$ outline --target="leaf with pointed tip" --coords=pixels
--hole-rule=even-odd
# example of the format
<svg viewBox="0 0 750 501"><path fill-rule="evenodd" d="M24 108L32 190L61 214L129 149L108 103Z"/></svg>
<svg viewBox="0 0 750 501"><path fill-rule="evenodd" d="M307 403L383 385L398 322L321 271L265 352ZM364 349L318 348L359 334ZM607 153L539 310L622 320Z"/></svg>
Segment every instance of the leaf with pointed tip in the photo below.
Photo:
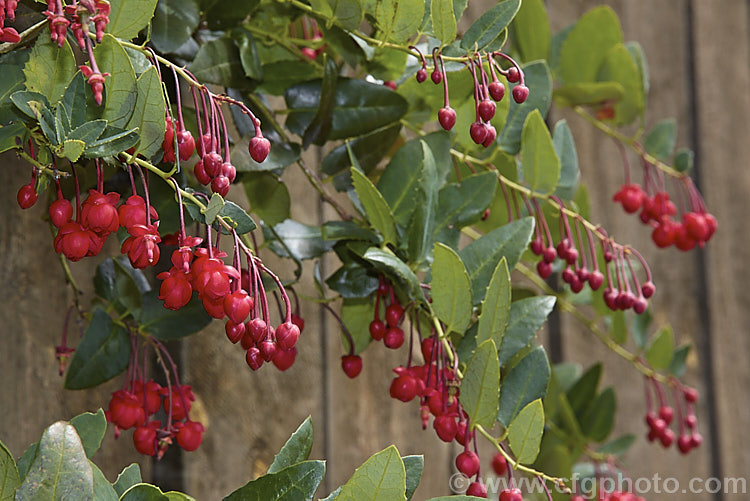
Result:
<svg viewBox="0 0 750 501"><path fill-rule="evenodd" d="M125 492L121 496L119 501L168 501L169 499L159 488L153 485L145 483L139 483L131 487Z"/></svg>
<svg viewBox="0 0 750 501"><path fill-rule="evenodd" d="M503 256L494 271L481 307L481 313L479 317L476 343L480 344L491 338L496 346L501 346L507 328L511 306L511 282L506 260Z"/></svg>
<svg viewBox="0 0 750 501"><path fill-rule="evenodd" d="M387 448L373 455L358 468L342 488L335 500L339 501L406 501L406 475L404 463L396 447L392 445Z"/></svg>
<svg viewBox="0 0 750 501"><path fill-rule="evenodd" d="M434 247L434 259L432 265L431 295L433 302L433 308L438 317L446 324L446 332L455 332L462 335L471 320L472 310L471 287L467 272L459 256L455 251L441 243L436 243Z"/></svg>
<svg viewBox="0 0 750 501"><path fill-rule="evenodd" d="M625 90L624 98L614 103L614 123L618 125L629 124L642 115L645 108L645 96L639 71L635 61L630 53L623 44L618 44L611 48L597 74L597 78L602 81L615 81L621 84Z"/></svg>
<svg viewBox="0 0 750 501"><path fill-rule="evenodd" d="M609 387L599 394L590 404L580 419L581 428L585 435L596 442L602 442L609 436L612 431L614 424L616 409L616 398L613 388Z"/></svg>
<svg viewBox="0 0 750 501"><path fill-rule="evenodd" d="M643 146L646 151L658 159L664 161L671 159L674 151L676 139L676 121L673 119L665 119L655 124L644 140Z"/></svg>
<svg viewBox="0 0 750 501"><path fill-rule="evenodd" d="M224 498L224 501L307 501L312 499L325 473L325 461L303 461L276 472L264 475L248 483Z"/></svg>
<svg viewBox="0 0 750 501"><path fill-rule="evenodd" d="M471 51L492 51L500 49L502 42L498 40L498 34L504 31L514 18L521 5L521 0L504 0L499 3L481 15L467 31L461 41L460 48Z"/></svg>
<svg viewBox="0 0 750 501"><path fill-rule="evenodd" d="M505 365L511 358L527 345L544 323L554 307L556 300L555 296L536 296L519 300L512 302L508 325L503 341L499 349L499 357L501 365Z"/></svg>
<svg viewBox="0 0 750 501"><path fill-rule="evenodd" d="M275 457L267 472L270 473L275 473L287 467L308 459L313 443L313 424L309 415L298 428L290 437Z"/></svg>
<svg viewBox="0 0 750 501"><path fill-rule="evenodd" d="M60 103L64 110L71 128L75 128L84 123L86 114L86 104L85 81L82 72L77 72L66 89Z"/></svg>
<svg viewBox="0 0 750 501"><path fill-rule="evenodd" d="M118 476L113 486L119 497L132 486L142 482L140 467L137 463L133 463L122 470L122 471Z"/></svg>
<svg viewBox="0 0 750 501"><path fill-rule="evenodd" d="M21 482L16 464L14 460L13 456L4 444L0 441L0 501L13 501L15 493Z"/></svg>
<svg viewBox="0 0 750 501"><path fill-rule="evenodd" d="M45 28L38 38L24 67L24 73L26 77L26 90L41 93L52 103L57 103L62 97L77 70L74 54L69 43L65 40L63 46L59 47L51 41L49 28Z"/></svg>
<svg viewBox="0 0 750 501"><path fill-rule="evenodd" d="M538 346L523 358L518 364L514 366L504 378L502 383L499 402L498 421L506 427L510 424L522 408L537 399L541 399L545 397L550 376L550 365L544 347Z"/></svg>
<svg viewBox="0 0 750 501"><path fill-rule="evenodd" d="M203 44L196 55L189 67L191 71L199 81L240 89L245 88L250 84L250 80L246 77L238 49L233 40L227 37L221 37Z"/></svg>
<svg viewBox="0 0 750 501"><path fill-rule="evenodd" d="M470 420L472 427L480 425L491 429L497 417L498 409L498 399L500 387L500 366L498 362L497 349L493 341L489 339L479 345L467 365L462 382L459 400Z"/></svg>
<svg viewBox="0 0 750 501"><path fill-rule="evenodd" d="M512 27L514 47L517 47L521 55L521 59L526 62L535 60L548 58L550 43L550 26L544 0L523 0L522 4L513 21Z"/></svg>
<svg viewBox="0 0 750 501"><path fill-rule="evenodd" d="M151 158L160 149L164 139L166 127L164 116L165 101L162 90L162 85L155 67L151 67L139 76L136 83L137 96L132 116L127 124L126 129L138 128L140 138L136 146L136 154L140 154L147 158Z"/></svg>
<svg viewBox="0 0 750 501"><path fill-rule="evenodd" d="M412 299L423 297L419 280L411 269L405 263L389 250L384 250L377 247L369 247L362 257L366 260L369 261L382 271L397 279L407 286L409 294Z"/></svg>
<svg viewBox="0 0 750 501"><path fill-rule="evenodd" d="M528 116L525 121L522 133L521 154L521 170L524 182L532 191L546 195L552 193L556 186L560 176L560 161L556 153L551 137L544 121L538 110L533 110Z"/></svg>
<svg viewBox="0 0 750 501"><path fill-rule="evenodd" d="M98 119L96 120L90 121L83 124L71 131L67 136L67 140L79 140L86 144L95 142L101 135L107 127L107 121L102 119Z"/></svg>
<svg viewBox="0 0 750 501"><path fill-rule="evenodd" d="M138 129L122 130L108 127L104 132L101 138L87 145L84 151L83 156L87 158L100 158L106 156L113 156L126 150L135 145L138 140Z"/></svg>
<svg viewBox="0 0 750 501"><path fill-rule="evenodd" d="M104 109L102 117L107 120L110 126L124 127L132 114L136 99L136 75L129 56L120 43L111 34L105 34L101 43L97 44L94 53L100 72L110 74L105 80L105 99L102 105Z"/></svg>
<svg viewBox="0 0 750 501"><path fill-rule="evenodd" d="M360 171L352 166L351 171L354 187L371 225L382 234L385 243L397 244L398 240L392 213L390 208L381 194L372 182Z"/></svg>
<svg viewBox="0 0 750 501"><path fill-rule="evenodd" d="M75 427L80 438L87 457L91 458L99 448L106 432L107 426L106 418L103 410L99 409L96 413L87 412L79 415L71 419L70 423Z"/></svg>
<svg viewBox="0 0 750 501"><path fill-rule="evenodd" d="M93 499L97 501L118 501L119 496L113 487L102 472L93 462L89 460L89 464L92 470L93 478Z"/></svg>
<svg viewBox="0 0 750 501"><path fill-rule="evenodd" d="M568 34L560 50L560 76L565 84L571 84L597 81L596 76L610 49L623 41L623 35L617 15L609 6L599 6L588 11L581 17Z"/></svg>
<svg viewBox="0 0 750 501"><path fill-rule="evenodd" d="M508 427L508 438L511 449L515 455L518 462L522 464L532 464L538 455L545 423L544 408L540 398L526 405Z"/></svg>
<svg viewBox="0 0 750 501"><path fill-rule="evenodd" d="M111 8L109 16L110 21L106 28L106 32L110 33L116 37L129 41L133 38L146 26L152 18L157 4L157 0L110 0Z"/></svg>
<svg viewBox="0 0 750 501"><path fill-rule="evenodd" d="M438 193L439 185L438 174L433 153L427 143L420 140L420 144L422 148L422 161L420 167L420 179L416 196L416 205L407 229L409 258L413 262L421 264L429 260L428 255L432 249L435 220L438 207Z"/></svg>
<svg viewBox="0 0 750 501"><path fill-rule="evenodd" d="M435 225L435 235L439 235L443 231L449 228L461 228L474 222L478 221L491 202L497 185L497 174L490 172L485 172L464 178L460 183L447 184L440 189L438 207Z"/></svg>
<svg viewBox="0 0 750 501"><path fill-rule="evenodd" d="M420 482L422 476L424 465L424 456L420 455L411 455L409 456L405 456L401 458L405 466L406 480L406 500L409 501L412 497Z"/></svg>

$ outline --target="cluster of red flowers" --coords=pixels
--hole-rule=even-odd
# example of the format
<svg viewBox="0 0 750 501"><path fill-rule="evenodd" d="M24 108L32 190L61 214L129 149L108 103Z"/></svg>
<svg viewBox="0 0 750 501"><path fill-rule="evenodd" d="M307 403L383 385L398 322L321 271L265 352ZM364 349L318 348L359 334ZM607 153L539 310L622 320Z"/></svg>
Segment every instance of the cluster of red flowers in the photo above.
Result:
<svg viewBox="0 0 750 501"><path fill-rule="evenodd" d="M20 42L20 36L15 28L7 26L5 26L5 18L10 19L11 21L15 19L15 12L18 2L17 0L0 0L0 42L11 43L16 43Z"/></svg>

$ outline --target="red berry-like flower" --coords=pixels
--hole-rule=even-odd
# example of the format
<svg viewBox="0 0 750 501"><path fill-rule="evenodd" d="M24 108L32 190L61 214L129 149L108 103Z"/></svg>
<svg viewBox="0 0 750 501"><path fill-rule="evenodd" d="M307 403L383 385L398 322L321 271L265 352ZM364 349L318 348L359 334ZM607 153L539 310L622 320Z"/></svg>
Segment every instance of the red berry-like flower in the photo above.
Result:
<svg viewBox="0 0 750 501"><path fill-rule="evenodd" d="M28 184L21 186L17 194L17 201L19 206L23 209L27 209L33 206L36 202L38 198L33 182Z"/></svg>
<svg viewBox="0 0 750 501"><path fill-rule="evenodd" d="M529 95L529 89L524 84L520 84L513 88L512 93L514 99L516 103L520 104L526 101Z"/></svg>
<svg viewBox="0 0 750 501"><path fill-rule="evenodd" d="M82 224L98 234L107 234L117 231L119 224L119 220L118 211L116 205L120 198L119 194L113 192L104 194L92 189L89 191L89 195L82 205L81 210L81 218Z"/></svg>
<svg viewBox="0 0 750 501"><path fill-rule="evenodd" d="M194 451L199 447L202 441L202 436L205 429L203 425L199 422L187 420L180 428L177 434L177 442L180 447L187 451Z"/></svg>
<svg viewBox="0 0 750 501"><path fill-rule="evenodd" d="M171 404L172 418L173 420L180 421L186 418L188 413L191 409L192 403L195 399L191 386L187 385L183 385L181 386L172 388ZM169 391L167 388L163 388L161 393L165 396L163 406L165 412L169 413L170 405Z"/></svg>
<svg viewBox="0 0 750 501"><path fill-rule="evenodd" d="M280 324L275 332L277 343L282 350L291 350L296 344L300 335L300 330L296 325L290 322Z"/></svg>
<svg viewBox="0 0 750 501"><path fill-rule="evenodd" d="M211 177L207 173L205 169L203 160L199 160L194 167L194 174L197 180L203 185L208 185L211 181Z"/></svg>
<svg viewBox="0 0 750 501"><path fill-rule="evenodd" d="M179 156L182 161L187 161L192 155L195 149L195 142L193 137L189 130L183 128L181 123L180 127L176 134L178 146Z"/></svg>
<svg viewBox="0 0 750 501"><path fill-rule="evenodd" d="M299 328L300 332L300 333L304 330L305 322L303 318L293 313L291 316L291 321Z"/></svg>
<svg viewBox="0 0 750 501"><path fill-rule="evenodd" d="M387 323L390 327L394 327L398 326L400 322L404 312L403 308L399 303L395 303L390 305L386 308L385 317Z"/></svg>
<svg viewBox="0 0 750 501"><path fill-rule="evenodd" d="M247 350L246 355L246 361L249 367L254 371L259 369L263 364L264 360L259 349L253 346Z"/></svg>
<svg viewBox="0 0 750 501"><path fill-rule="evenodd" d="M512 489L506 489L501 491L499 499L501 501L523 501L523 497L521 491L517 487Z"/></svg>
<svg viewBox="0 0 750 501"><path fill-rule="evenodd" d="M455 416L445 414L436 417L434 421L433 426L439 438L446 443L450 443L457 437L458 431L458 427Z"/></svg>
<svg viewBox="0 0 750 501"><path fill-rule="evenodd" d="M291 367L295 361L298 352L296 347L294 347L289 350L278 350L274 356L272 362L280 371L284 371Z"/></svg>
<svg viewBox="0 0 750 501"><path fill-rule="evenodd" d="M54 245L56 252L64 254L70 261L77 261L88 255L96 255L100 251L103 242L92 232L82 227L79 223L71 221L65 224L60 228L54 241Z"/></svg>
<svg viewBox="0 0 750 501"><path fill-rule="evenodd" d="M124 241L121 248L121 252L128 255L130 261L134 268L143 269L158 262L160 255L160 250L158 244L161 240L158 231L158 222L150 225L134 225L128 228L128 232L131 236Z"/></svg>
<svg viewBox="0 0 750 501"><path fill-rule="evenodd" d="M487 490L486 486L482 483L478 481L471 483L466 491L466 495L471 496L482 498L487 498Z"/></svg>
<svg viewBox="0 0 750 501"><path fill-rule="evenodd" d="M401 328L395 327L391 327L386 330L383 340L386 347L392 349L396 349L403 345L404 341L404 334Z"/></svg>
<svg viewBox="0 0 750 501"><path fill-rule="evenodd" d="M456 461L456 466L459 471L468 477L472 477L477 474L480 466L480 460L476 453L472 451L464 451L457 456Z"/></svg>
<svg viewBox="0 0 750 501"><path fill-rule="evenodd" d="M237 291L227 294L223 300L224 312L229 319L236 324L241 324L246 320L254 305L253 298L249 296L245 290L239 289Z"/></svg>
<svg viewBox="0 0 750 501"><path fill-rule="evenodd" d="M128 198L125 204L121 205L118 209L118 215L121 226L127 229L136 225L147 225L147 209L145 200L140 195L133 195ZM150 215L152 220L158 219L158 215L154 207L150 205Z"/></svg>
<svg viewBox="0 0 750 501"><path fill-rule="evenodd" d="M444 130L451 130L454 126L456 122L456 112L450 106L446 106L439 110L438 115L439 122Z"/></svg>
<svg viewBox="0 0 750 501"><path fill-rule="evenodd" d="M485 122L489 122L494 116L496 111L496 103L488 99L485 99L479 102L478 111L480 116Z"/></svg>
<svg viewBox="0 0 750 501"><path fill-rule="evenodd" d="M502 83L498 82L493 82L489 84L488 88L490 96L496 101L500 101L503 99L505 92L505 87Z"/></svg>
<svg viewBox="0 0 750 501"><path fill-rule="evenodd" d="M50 204L48 211L50 219L54 226L60 228L72 219L73 211L72 204L67 200L63 198L59 198Z"/></svg>
<svg viewBox="0 0 750 501"><path fill-rule="evenodd" d="M151 379L145 384L145 408L148 414L152 414L158 411L162 404L162 397L163 387ZM142 380L136 380L133 386L133 393L142 406L144 402L144 386Z"/></svg>
<svg viewBox="0 0 750 501"><path fill-rule="evenodd" d="M271 146L269 140L264 137L260 135L257 135L250 140L248 148L250 154L253 160L258 163L262 163L267 157L270 152Z"/></svg>
<svg viewBox="0 0 750 501"><path fill-rule="evenodd" d="M121 429L129 429L145 421L145 413L143 407L143 400L139 400L135 394L124 390L119 390L113 393L109 405L109 420L114 424Z"/></svg>
<svg viewBox="0 0 750 501"><path fill-rule="evenodd" d="M377 319L371 322L369 326L369 331L373 339L377 341L381 340L384 336L386 331L386 326L381 320Z"/></svg>
<svg viewBox="0 0 750 501"><path fill-rule="evenodd" d="M218 176L221 172L221 168L223 163L222 159L220 155L214 151L212 151L202 157L205 170L207 175L211 178Z"/></svg>
<svg viewBox="0 0 750 501"><path fill-rule="evenodd" d="M161 423L158 421L151 421L145 426L138 427L134 432L133 439L136 450L143 455L154 456L157 452L157 430L161 427Z"/></svg>
<svg viewBox="0 0 750 501"><path fill-rule="evenodd" d="M505 475L507 473L508 467L507 461L505 457L499 452L493 456L491 465L495 473L499 476Z"/></svg>
<svg viewBox="0 0 750 501"><path fill-rule="evenodd" d="M348 377L352 379L357 377L360 373L362 369L362 359L357 355L348 355L342 357L342 368L344 372Z"/></svg>
<svg viewBox="0 0 750 501"><path fill-rule="evenodd" d="M162 272L156 277L163 281L160 287L160 292L159 299L164 300L164 306L168 309L177 310L187 305L192 296L192 288L187 274L183 271L173 267L169 272Z"/></svg>
<svg viewBox="0 0 750 501"><path fill-rule="evenodd" d="M390 396L395 399L401 400L403 402L407 402L415 398L418 387L416 379L412 376L408 374L403 374L393 380L390 387Z"/></svg>

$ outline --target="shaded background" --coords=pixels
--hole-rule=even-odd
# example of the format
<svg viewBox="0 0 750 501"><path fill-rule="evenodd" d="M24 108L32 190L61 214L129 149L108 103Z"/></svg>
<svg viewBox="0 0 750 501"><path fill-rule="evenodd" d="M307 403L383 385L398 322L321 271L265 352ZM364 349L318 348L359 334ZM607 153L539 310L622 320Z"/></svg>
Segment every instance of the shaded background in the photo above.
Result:
<svg viewBox="0 0 750 501"><path fill-rule="evenodd" d="M583 179L589 186L594 218L620 240L642 250L653 268L658 291L651 308L657 323L671 322L679 342L692 341L699 351L689 359L686 381L699 389L702 396L697 409L704 445L686 457L638 439L627 458L626 470L634 477L675 476L685 485L691 477L746 477L750 469L750 367L750 301L743 288L750 280L747 213L750 208L750 172L746 167L750 146L747 119L750 114L750 2L743 0L625 0L607 3L617 11L627 40L638 40L647 55L651 78L647 125L672 116L678 120L678 145L696 151L695 179L720 227L707 248L685 254L674 249L658 250L650 243L649 232L634 216L627 217L610 199L622 182L621 158L614 144L573 114L553 110L551 119L567 118L576 139ZM181 489L200 500L219 498L264 472L279 447L309 413L314 418L316 439L312 457L328 459L327 474L321 492L325 494L347 480L357 465L392 442L402 454L425 454L425 473L415 499L449 494L448 481L457 449L439 441L432 431L421 432L418 405L398 403L387 396L393 368L404 358L377 345L365 354L363 374L349 381L340 369L341 348L337 326L313 304L302 304L306 326L295 365L285 373L267 368L255 374L247 368L242 352L227 342L219 321L186 341L179 350L185 382L192 385L198 397L194 416L208 425L202 448L183 456L174 446L162 463L153 464L134 452L129 431L115 442L111 430L95 459L110 480L131 461L140 461L145 477L164 487ZM28 181L28 168L12 156L4 154L0 171L0 284L0 322L5 340L0 351L0 437L17 457L51 422L108 405L109 394L119 386L120 378L92 392L63 391L53 355L72 296L67 287L45 223L43 204L22 212L14 201L17 188ZM554 361L605 362L604 382L617 388L618 414L616 433L645 433L642 377L568 316L554 316L540 336ZM300 173L291 167L285 176L295 202L293 217L315 225L330 216L313 196ZM562 29L599 1L559 0L547 2L553 32ZM81 287L89 289L97 259L71 265ZM747 494L690 494L693 500L748 499ZM486 10L487 2L474 0L466 11L469 20ZM648 500L684 499L689 496L650 493ZM313 290L308 269L301 290ZM283 265L264 255L275 270ZM239 189L229 196L243 200Z"/></svg>

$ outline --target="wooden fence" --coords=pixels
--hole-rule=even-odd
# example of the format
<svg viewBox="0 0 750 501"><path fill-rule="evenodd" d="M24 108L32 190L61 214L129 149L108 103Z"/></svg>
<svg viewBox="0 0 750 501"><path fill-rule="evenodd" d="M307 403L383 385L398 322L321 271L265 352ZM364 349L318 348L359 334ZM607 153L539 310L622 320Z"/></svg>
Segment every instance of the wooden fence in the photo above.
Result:
<svg viewBox="0 0 750 501"><path fill-rule="evenodd" d="M674 476L685 488L690 477L746 477L750 471L750 331L750 298L743 289L750 283L750 228L746 211L750 211L750 170L745 167L750 156L750 2L743 0L623 0L606 2L619 13L626 39L640 41L648 58L651 78L648 125L668 116L678 119L678 145L696 150L695 177L719 223L719 231L704 251L657 250L650 242L649 233L634 217L625 217L610 200L622 180L620 156L614 144L574 115L554 113L551 119L567 118L576 138L584 181L588 184L595 218L620 240L642 249L655 271L658 292L652 306L657 322L670 321L679 341L692 341L700 350L689 362L687 381L699 388L702 398L697 409L705 444L686 457L639 440L628 457L627 470L633 477ZM366 457L394 442L402 454L425 454L425 474L415 500L449 493L448 480L456 450L420 428L418 407L393 401L388 395L391 368L402 361L398 354L375 348L366 353L363 375L352 382L340 370L341 350L337 326L311 303L302 306L306 324L296 365L284 374L268 368L255 374L248 370L241 352L227 342L218 321L186 342L181 354L183 375L199 397L195 417L207 423L208 432L199 451L181 456L174 447L162 463L152 464L135 453L128 434L116 442L110 433L96 459L110 480L127 463L140 459L146 478L153 477L161 486L181 488L200 500L216 499L265 471L284 440L309 413L314 418L316 438L312 457L328 459L323 495L344 482ZM106 405L117 380L93 392L64 391L56 370L54 352L71 299L42 216L42 203L27 212L18 210L14 193L28 178L28 169L6 154L0 172L0 207L0 320L4 338L0 356L0 437L17 456L53 421ZM555 359L589 363L605 360L604 382L616 386L618 398L617 432L645 433L642 377L602 345L579 324L564 315L552 321L541 335ZM319 224L325 212L293 168L285 176L293 193L295 219ZM547 3L554 32L566 26L599 1L558 0ZM747 499L748 494L649 494L648 500L687 499L702 500ZM87 288L96 263L86 261L71 266L76 279ZM468 7L475 17L486 4L478 0ZM312 290L309 270L302 289Z"/></svg>

